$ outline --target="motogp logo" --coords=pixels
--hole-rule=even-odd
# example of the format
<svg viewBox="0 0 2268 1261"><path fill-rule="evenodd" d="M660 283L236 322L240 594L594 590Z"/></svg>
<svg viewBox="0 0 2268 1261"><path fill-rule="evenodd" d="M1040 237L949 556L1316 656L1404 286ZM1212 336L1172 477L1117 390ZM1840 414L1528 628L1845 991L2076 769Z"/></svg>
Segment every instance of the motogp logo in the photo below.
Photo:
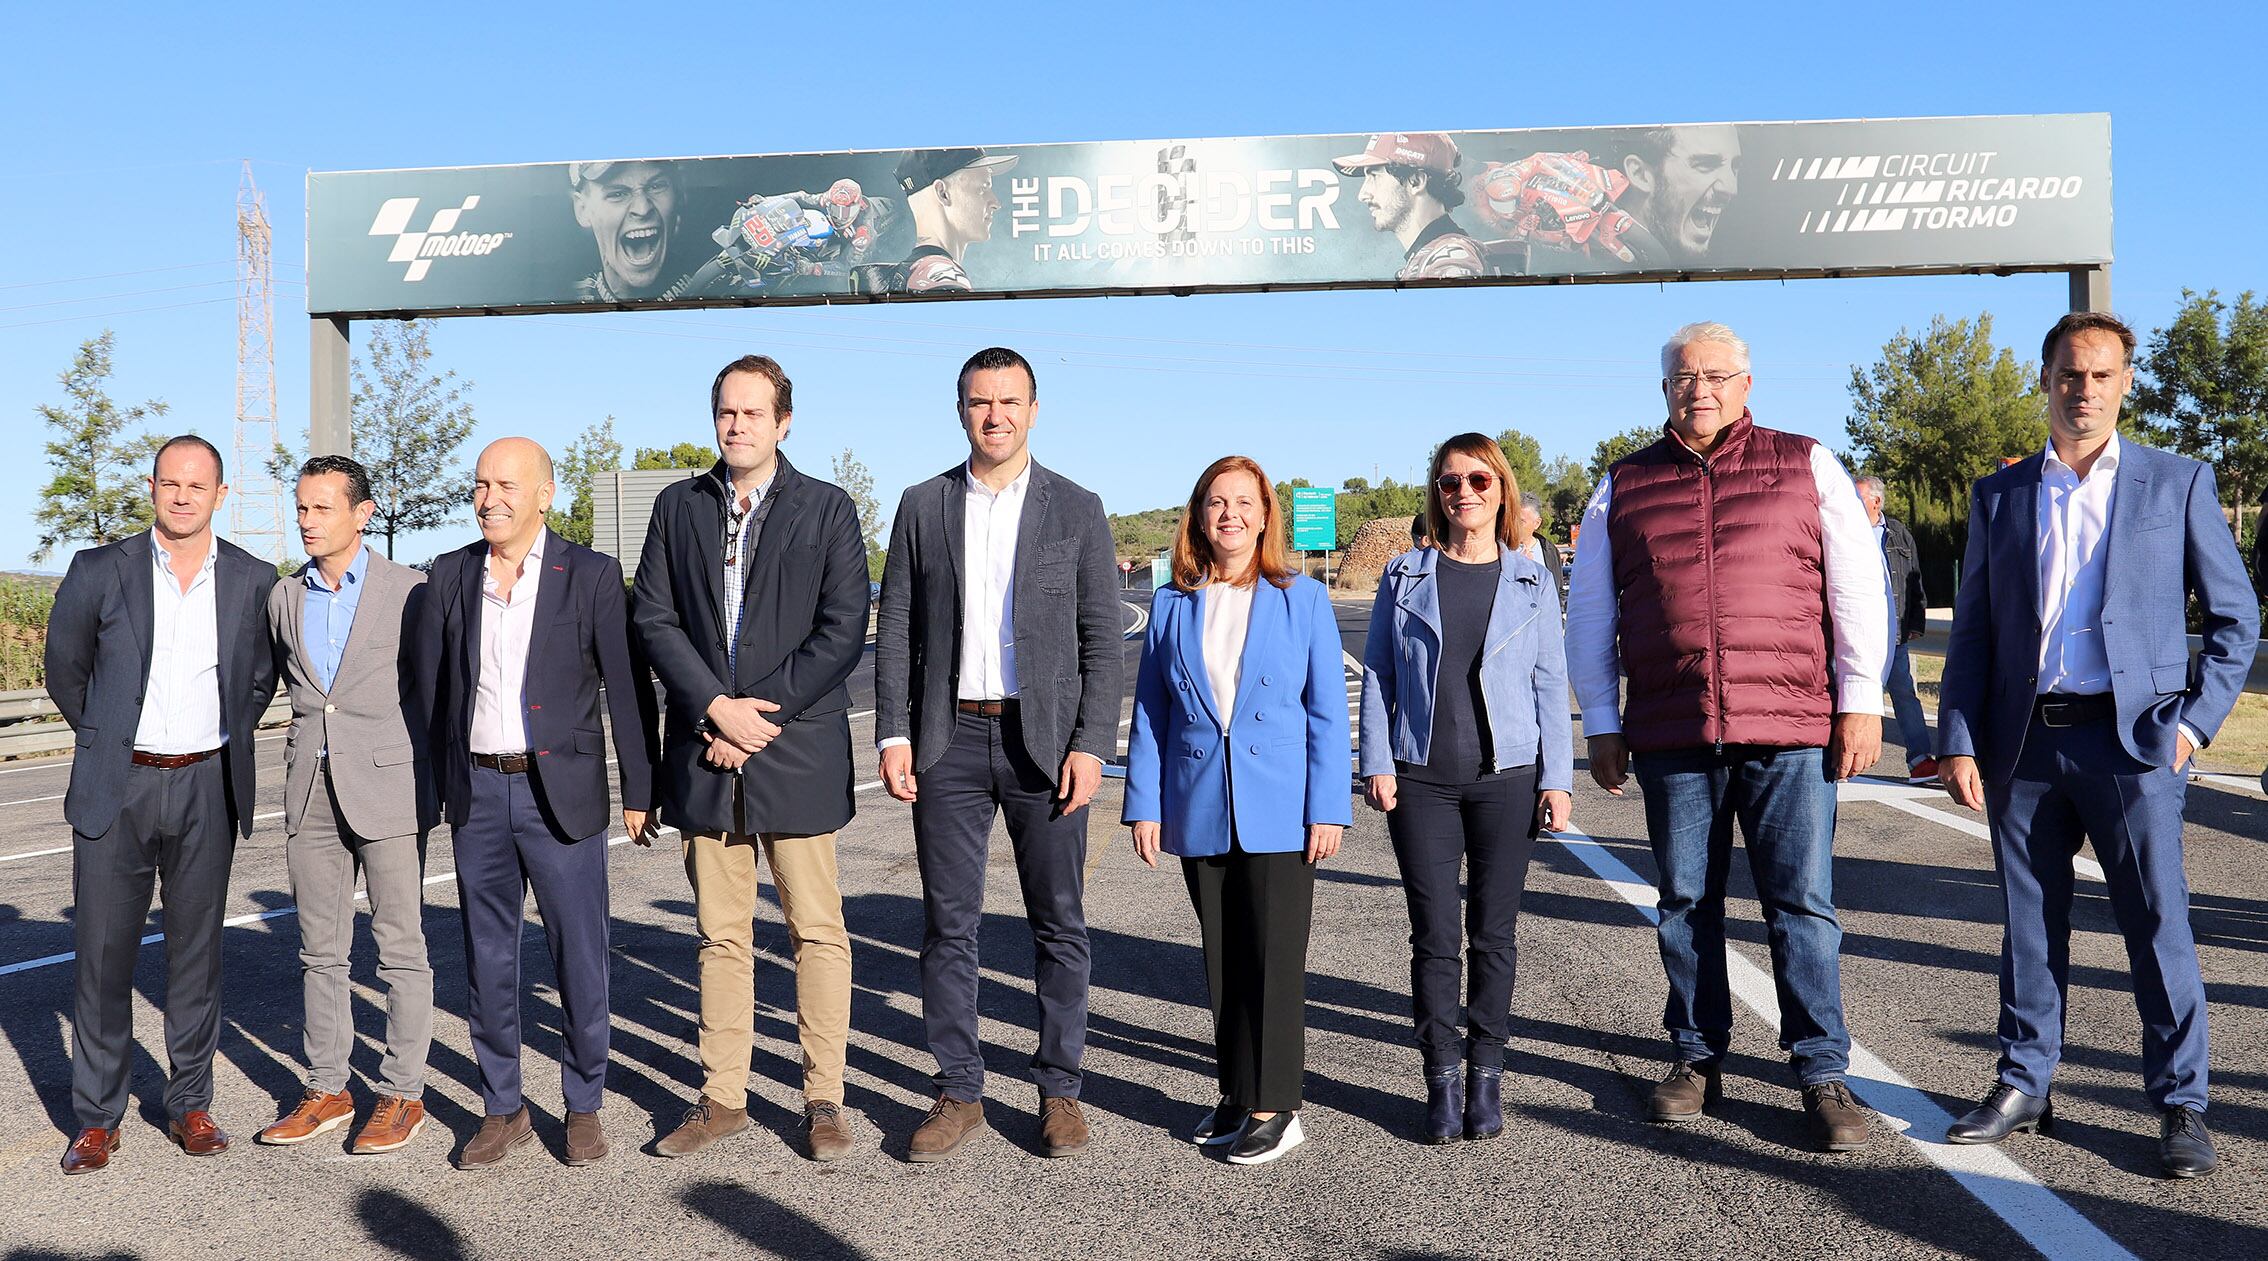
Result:
<svg viewBox="0 0 2268 1261"><path fill-rule="evenodd" d="M424 231L408 231L408 225L421 199L413 197L388 199L381 205L367 234L371 236L393 236L396 240L386 260L390 263L406 263L405 284L424 280L435 258L487 255L513 236L513 232L483 233L455 231L462 216L477 207L481 198L474 194L455 207L435 211Z"/></svg>

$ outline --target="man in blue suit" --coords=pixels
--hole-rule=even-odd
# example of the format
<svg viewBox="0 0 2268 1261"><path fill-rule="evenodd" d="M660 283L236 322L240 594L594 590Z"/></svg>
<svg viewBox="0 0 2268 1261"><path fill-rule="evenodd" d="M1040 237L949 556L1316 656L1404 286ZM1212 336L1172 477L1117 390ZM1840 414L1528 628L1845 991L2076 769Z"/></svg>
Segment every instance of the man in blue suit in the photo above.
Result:
<svg viewBox="0 0 2268 1261"><path fill-rule="evenodd" d="M2042 348L2051 440L2046 450L1979 480L1973 491L1968 542L1943 681L1939 731L1942 775L1956 802L1988 813L2007 914L2001 968L1998 1084L1947 1132L1952 1143L1990 1143L2051 1121L2049 1092L2064 1033L2074 855L2083 837L2094 844L2128 951L2142 1024L2145 1090L2161 1113L2160 1160L2169 1177L2202 1177L2218 1165L2203 1119L2207 1095L2206 1003L2191 928L2181 845L2187 762L2227 718L2256 651L2260 617L2208 465L2119 439L2115 423L2133 380L2134 334L2109 314L2071 313L2050 329ZM2183 619L2191 596L2203 611L2202 651L2190 653Z"/></svg>

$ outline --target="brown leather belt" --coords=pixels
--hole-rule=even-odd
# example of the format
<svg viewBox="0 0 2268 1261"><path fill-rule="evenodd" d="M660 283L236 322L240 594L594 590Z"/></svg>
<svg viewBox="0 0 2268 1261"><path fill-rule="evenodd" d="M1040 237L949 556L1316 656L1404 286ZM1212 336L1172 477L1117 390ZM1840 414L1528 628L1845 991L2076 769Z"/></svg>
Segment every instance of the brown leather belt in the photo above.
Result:
<svg viewBox="0 0 2268 1261"><path fill-rule="evenodd" d="M184 754L157 754L137 750L132 753L133 765L163 769L178 769L200 763L217 755L222 750L216 749Z"/></svg>
<svg viewBox="0 0 2268 1261"><path fill-rule="evenodd" d="M532 766L532 756L525 752L499 754L475 753L471 756L475 764L492 769L504 774L518 774L527 772Z"/></svg>
<svg viewBox="0 0 2268 1261"><path fill-rule="evenodd" d="M986 717L1001 717L1017 704L1014 698L997 700L957 700L957 707L960 712Z"/></svg>
<svg viewBox="0 0 2268 1261"><path fill-rule="evenodd" d="M2033 711L2037 720L2047 727L2064 728L2116 718L2116 700L2110 693L2084 695L2049 693L2038 697Z"/></svg>

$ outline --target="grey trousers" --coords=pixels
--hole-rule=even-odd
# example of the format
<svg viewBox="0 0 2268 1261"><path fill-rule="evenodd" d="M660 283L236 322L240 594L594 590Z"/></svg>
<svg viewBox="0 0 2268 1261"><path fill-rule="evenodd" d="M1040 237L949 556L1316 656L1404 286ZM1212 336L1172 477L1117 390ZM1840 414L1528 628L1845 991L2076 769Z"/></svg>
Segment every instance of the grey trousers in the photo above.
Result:
<svg viewBox="0 0 2268 1261"><path fill-rule="evenodd" d="M379 962L377 973L387 992L386 1047L377 1088L384 1094L410 1099L421 1098L432 1026L433 979L422 928L422 876L425 836L416 834L387 838L365 838L354 834L341 818L326 765L321 788L309 802L298 831L287 836L287 868L299 919L305 1017L304 1046L311 1089L331 1094L346 1089L354 1034L349 960L356 917L354 899L357 867L361 870L368 895Z"/></svg>

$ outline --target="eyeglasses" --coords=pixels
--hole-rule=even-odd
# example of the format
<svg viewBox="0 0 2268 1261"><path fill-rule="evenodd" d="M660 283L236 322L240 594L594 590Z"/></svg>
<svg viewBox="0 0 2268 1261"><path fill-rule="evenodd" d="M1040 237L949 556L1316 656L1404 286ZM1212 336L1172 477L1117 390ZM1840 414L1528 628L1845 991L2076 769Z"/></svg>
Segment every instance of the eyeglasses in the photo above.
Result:
<svg viewBox="0 0 2268 1261"><path fill-rule="evenodd" d="M1435 484L1443 495L1454 494L1461 483L1468 486L1476 494L1484 494L1497 482L1493 473L1485 470L1474 470L1461 475L1456 473L1445 473L1438 477Z"/></svg>
<svg viewBox="0 0 2268 1261"><path fill-rule="evenodd" d="M1695 393L1699 384L1706 383L1713 393L1721 390L1734 378L1745 375L1745 372L1710 372L1704 373L1680 372L1666 378L1673 391L1681 395Z"/></svg>

